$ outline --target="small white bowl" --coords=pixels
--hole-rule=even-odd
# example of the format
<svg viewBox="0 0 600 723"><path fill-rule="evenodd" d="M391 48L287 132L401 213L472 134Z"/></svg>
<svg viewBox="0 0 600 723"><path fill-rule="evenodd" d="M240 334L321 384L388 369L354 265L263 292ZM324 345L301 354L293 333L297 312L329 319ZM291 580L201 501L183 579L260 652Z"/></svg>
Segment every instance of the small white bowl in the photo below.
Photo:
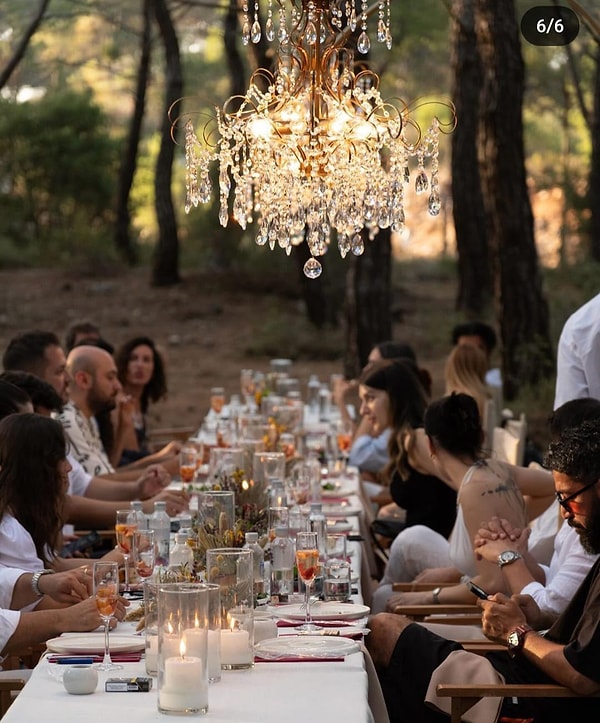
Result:
<svg viewBox="0 0 600 723"><path fill-rule="evenodd" d="M89 665L74 665L69 667L64 671L63 678L63 684L68 693L76 695L84 695L93 693L96 689L98 682L98 674L96 670Z"/></svg>

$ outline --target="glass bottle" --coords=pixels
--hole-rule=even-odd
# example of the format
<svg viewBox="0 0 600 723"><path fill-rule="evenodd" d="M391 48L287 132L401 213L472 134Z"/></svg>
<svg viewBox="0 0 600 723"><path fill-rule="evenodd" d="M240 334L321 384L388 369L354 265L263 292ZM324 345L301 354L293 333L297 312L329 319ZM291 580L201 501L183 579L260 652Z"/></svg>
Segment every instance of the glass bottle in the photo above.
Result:
<svg viewBox="0 0 600 723"><path fill-rule="evenodd" d="M254 590L255 606L259 599L263 598L265 593L264 570L264 553L262 548L258 542L258 532L246 532L245 539L244 549L251 549L253 553L254 569Z"/></svg>
<svg viewBox="0 0 600 723"><path fill-rule="evenodd" d="M155 541L157 552L156 564L159 566L167 567L169 563L170 533L170 519L166 511L166 502L157 500L154 504L154 511L149 520L149 528L155 531Z"/></svg>
<svg viewBox="0 0 600 723"><path fill-rule="evenodd" d="M175 539L175 544L173 548L170 552L169 561L169 569L179 572L186 571L191 572L193 568L193 551L187 543L188 537L187 531L177 532Z"/></svg>
<svg viewBox="0 0 600 723"><path fill-rule="evenodd" d="M288 602L289 596L293 593L294 585L294 546L289 537L289 530L286 526L276 527L275 538L271 544L271 552L272 556L271 567L271 601L276 604Z"/></svg>
<svg viewBox="0 0 600 723"><path fill-rule="evenodd" d="M130 505L132 510L135 514L135 518L137 522L137 530L143 530L147 529L148 525L148 520L143 510L143 505L142 501L138 500L133 500Z"/></svg>

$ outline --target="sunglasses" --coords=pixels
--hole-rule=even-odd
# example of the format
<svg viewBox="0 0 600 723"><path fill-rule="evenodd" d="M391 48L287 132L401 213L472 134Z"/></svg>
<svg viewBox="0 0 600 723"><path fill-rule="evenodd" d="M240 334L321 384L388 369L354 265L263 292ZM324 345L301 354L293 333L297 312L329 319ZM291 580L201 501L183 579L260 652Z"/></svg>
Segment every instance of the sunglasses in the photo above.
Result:
<svg viewBox="0 0 600 723"><path fill-rule="evenodd" d="M555 493L558 503L568 512L572 514L579 514L582 509L582 503L573 501L580 495L595 486L600 480L596 480L580 489L567 497L562 497L563 493L559 492Z"/></svg>

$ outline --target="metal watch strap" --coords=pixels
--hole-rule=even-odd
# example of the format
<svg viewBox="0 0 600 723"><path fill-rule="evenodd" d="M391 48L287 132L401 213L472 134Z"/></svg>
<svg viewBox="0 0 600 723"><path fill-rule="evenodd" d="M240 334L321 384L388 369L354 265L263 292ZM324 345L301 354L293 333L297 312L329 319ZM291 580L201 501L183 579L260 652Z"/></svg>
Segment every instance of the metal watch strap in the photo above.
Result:
<svg viewBox="0 0 600 723"><path fill-rule="evenodd" d="M432 596L433 604L437 604L436 605L440 604L439 596L441 591L441 587L438 586L432 590Z"/></svg>
<svg viewBox="0 0 600 723"><path fill-rule="evenodd" d="M34 594L38 597L43 597L44 593L40 591L39 585L39 581L41 576L47 574L51 574L55 571L47 569L43 569L45 570L38 571L33 574L31 581L31 587Z"/></svg>

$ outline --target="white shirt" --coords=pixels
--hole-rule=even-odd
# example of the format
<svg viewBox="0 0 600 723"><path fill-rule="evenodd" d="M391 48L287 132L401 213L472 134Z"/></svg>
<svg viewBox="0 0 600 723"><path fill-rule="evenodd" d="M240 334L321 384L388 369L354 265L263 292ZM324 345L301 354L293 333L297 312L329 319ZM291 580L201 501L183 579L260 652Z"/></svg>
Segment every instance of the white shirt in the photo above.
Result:
<svg viewBox="0 0 600 723"><path fill-rule="evenodd" d="M2 651L14 633L19 623L20 617L20 612L11 610L0 609L0 651Z"/></svg>
<svg viewBox="0 0 600 723"><path fill-rule="evenodd" d="M543 566L546 573L546 586L536 581L529 583L521 590L521 594L531 595L542 610L559 614L564 610L585 577L598 556L587 553L581 545L580 538L575 529L564 523L555 538L554 552L549 567Z"/></svg>
<svg viewBox="0 0 600 723"><path fill-rule="evenodd" d="M14 588L17 581L26 571L16 568L0 568L0 609L9 609L11 605Z"/></svg>
<svg viewBox="0 0 600 723"><path fill-rule="evenodd" d="M85 496L88 487L93 477L89 475L70 452L67 455L67 459L71 466L71 470L68 475L69 482L68 495ZM66 523L63 527L63 535L71 537L74 533L74 525Z"/></svg>
<svg viewBox="0 0 600 723"><path fill-rule="evenodd" d="M564 326L559 340L557 356L557 377L554 407L555 409L571 399L592 397L600 400L600 295L599 293L569 317Z"/></svg>
<svg viewBox="0 0 600 723"><path fill-rule="evenodd" d="M37 554L33 540L29 532L10 514L5 514L0 523L0 568L17 568L20 573L27 572L35 572L44 569L44 564ZM29 611L37 606L39 600L23 608L23 611Z"/></svg>

